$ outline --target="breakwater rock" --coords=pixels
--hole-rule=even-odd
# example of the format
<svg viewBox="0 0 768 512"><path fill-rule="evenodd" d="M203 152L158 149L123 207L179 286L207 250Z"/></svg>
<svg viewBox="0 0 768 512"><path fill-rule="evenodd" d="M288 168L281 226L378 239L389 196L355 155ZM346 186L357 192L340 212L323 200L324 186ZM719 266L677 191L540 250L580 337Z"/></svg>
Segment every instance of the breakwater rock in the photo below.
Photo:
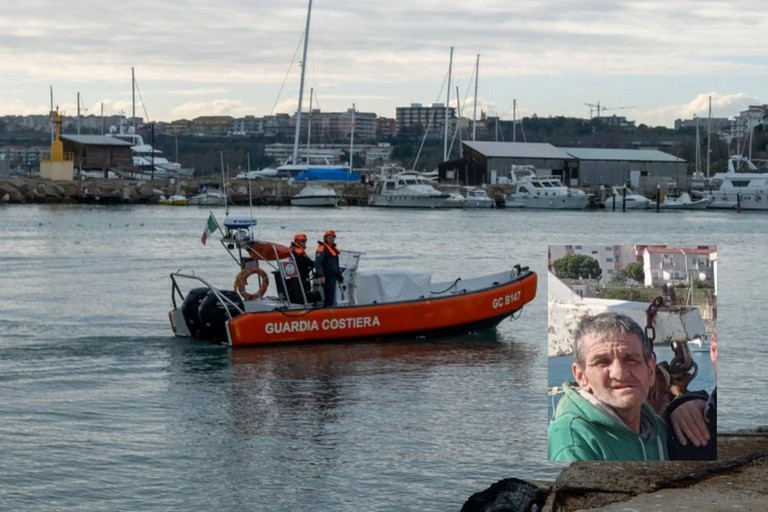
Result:
<svg viewBox="0 0 768 512"><path fill-rule="evenodd" d="M181 195L191 197L198 193L200 182L209 180L192 179L184 180L143 180L88 178L70 181L53 181L36 177L13 177L6 179L0 179L0 204L48 203L123 204L158 204L161 196ZM235 205L288 205L291 197L299 192L305 185L300 182L291 182L280 179L263 179L251 181L235 179L231 179L226 184L230 201ZM349 206L366 206L372 190L372 183L340 183L333 186L342 198L342 204ZM503 199L508 187L500 186L488 187L488 194L503 206Z"/></svg>

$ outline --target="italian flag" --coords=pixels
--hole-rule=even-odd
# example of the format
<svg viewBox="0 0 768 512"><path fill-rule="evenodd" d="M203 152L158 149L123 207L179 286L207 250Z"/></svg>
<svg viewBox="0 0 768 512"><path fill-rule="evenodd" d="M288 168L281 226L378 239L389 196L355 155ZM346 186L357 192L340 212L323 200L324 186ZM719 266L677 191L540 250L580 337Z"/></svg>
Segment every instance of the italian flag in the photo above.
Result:
<svg viewBox="0 0 768 512"><path fill-rule="evenodd" d="M205 245L209 236L214 232L220 228L215 218L212 213L210 213L201 239L202 244Z"/></svg>

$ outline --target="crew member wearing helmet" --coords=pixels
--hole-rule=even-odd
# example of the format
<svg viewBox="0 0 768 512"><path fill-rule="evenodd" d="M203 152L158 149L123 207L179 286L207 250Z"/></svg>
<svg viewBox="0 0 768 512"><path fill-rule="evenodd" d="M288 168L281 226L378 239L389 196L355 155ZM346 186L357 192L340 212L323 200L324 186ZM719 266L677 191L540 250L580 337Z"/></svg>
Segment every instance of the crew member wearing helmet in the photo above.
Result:
<svg viewBox="0 0 768 512"><path fill-rule="evenodd" d="M315 265L311 258L306 254L306 248L307 236L303 233L296 233L290 245L291 252L292 252L297 265L301 281L305 294L311 290L311 280Z"/></svg>
<svg viewBox="0 0 768 512"><path fill-rule="evenodd" d="M335 305L336 290L337 282L344 282L339 263L339 257L340 249L335 245L336 233L332 230L327 230L324 234L323 240L318 242L315 258L315 276L323 287L324 295L324 306L331 306Z"/></svg>

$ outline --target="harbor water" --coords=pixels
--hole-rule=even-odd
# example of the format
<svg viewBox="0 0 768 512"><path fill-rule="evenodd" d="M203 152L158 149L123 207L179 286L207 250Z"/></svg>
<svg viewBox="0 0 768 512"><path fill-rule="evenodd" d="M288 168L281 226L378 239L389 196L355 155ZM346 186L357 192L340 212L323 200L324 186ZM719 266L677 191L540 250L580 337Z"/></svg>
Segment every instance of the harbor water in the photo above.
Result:
<svg viewBox="0 0 768 512"><path fill-rule="evenodd" d="M293 511L458 511L469 496L503 478L553 479L564 465L546 461L548 363L546 313L546 269L548 244L717 244L718 252L719 424L725 430L768 424L761 393L768 387L766 321L765 214L726 212L569 212L524 210L400 210L357 207L322 210L293 207L232 208L232 214L256 216L258 238L287 244L296 231L318 240L325 229L335 229L340 248L364 252L359 268L389 268L431 272L434 282L510 269L517 262L540 274L538 296L517 318L504 321L495 332L444 339L233 349L172 337L167 317L171 305L169 273L182 268L195 272L221 287L230 288L238 269L214 237L205 246L199 241L210 210L193 207L134 206L0 205L0 454L0 510ZM224 208L212 210L221 222Z"/></svg>

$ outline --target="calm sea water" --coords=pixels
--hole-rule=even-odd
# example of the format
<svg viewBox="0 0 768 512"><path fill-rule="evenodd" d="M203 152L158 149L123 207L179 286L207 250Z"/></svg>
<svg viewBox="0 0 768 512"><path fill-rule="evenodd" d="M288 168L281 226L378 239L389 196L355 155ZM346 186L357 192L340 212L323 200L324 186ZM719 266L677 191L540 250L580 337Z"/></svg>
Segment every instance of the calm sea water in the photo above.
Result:
<svg viewBox="0 0 768 512"><path fill-rule="evenodd" d="M728 430L768 423L766 408L756 399L767 384L766 314L765 233L768 214L726 212L558 212L510 210L418 211L354 208L323 211L286 207L254 208L260 238L287 243L297 230L317 239L326 228L336 229L340 247L365 252L360 268L400 268L432 272L434 280L482 274L522 263L540 274L539 296L517 319L504 321L496 332L443 340L263 348L236 350L171 337L167 316L170 305L169 273L180 268L192 270L227 288L237 270L218 243L199 243L208 209L156 207L16 206L0 206L0 452L0 510L202 510L457 511L470 495L505 477L552 479L563 465L547 462L546 249L548 244L582 243L718 244L719 251L719 349L720 425ZM231 213L249 214L243 206ZM213 211L222 220L224 209Z"/></svg>

